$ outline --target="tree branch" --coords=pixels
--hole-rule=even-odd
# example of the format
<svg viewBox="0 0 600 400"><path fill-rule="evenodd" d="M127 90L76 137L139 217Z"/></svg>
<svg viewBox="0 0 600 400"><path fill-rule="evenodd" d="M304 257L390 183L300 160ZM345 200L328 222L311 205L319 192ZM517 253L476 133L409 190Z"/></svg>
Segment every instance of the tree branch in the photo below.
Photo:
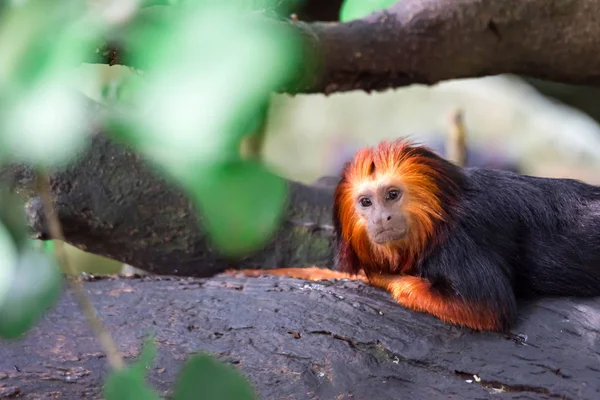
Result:
<svg viewBox="0 0 600 400"><path fill-rule="evenodd" d="M102 255L157 274L192 276L210 276L230 268L270 268L286 266L304 267L316 264L323 267L333 267L333 237L331 215L333 189L331 184L310 186L289 180L288 204L282 224L265 246L247 257L233 260L222 257L212 246L202 226L202 220L183 191L171 182L164 179L135 152L106 138L101 131L92 136L89 148L63 170L51 172L52 195L63 230L66 242L91 253ZM35 189L35 172L27 165L11 165L0 169L0 179L14 188L26 201L26 211L30 226L36 236L42 239L49 239L49 228L43 215L42 203ZM95 121L105 108L90 101L90 121Z"/></svg>
<svg viewBox="0 0 600 400"><path fill-rule="evenodd" d="M600 14L600 3L594 0L402 0L389 8L362 19L345 23L315 23L289 22L306 38L306 54L318 55L319 65L307 64L302 77L294 87L279 88L283 92L310 93L329 93L356 90L382 90L414 84L434 84L444 80L479 77L509 73L567 83L596 85L600 84L600 29L595 16ZM114 64L123 62L122 54L107 45L90 61Z"/></svg>
<svg viewBox="0 0 600 400"><path fill-rule="evenodd" d="M178 370L192 352L206 351L240 369L255 387L260 399L435 399L442 398L471 399L494 398L493 393L503 399L598 399L597 317L595 310L600 304L597 299L574 300L552 299L522 304L518 324L512 335L477 333L447 325L428 315L409 311L393 302L387 293L358 282L307 282L286 278L237 278L185 279L148 277L141 279L104 279L84 284L90 296L128 361L138 356L145 335L154 335L158 355L157 361L148 371L148 380L164 395L171 388ZM101 398L106 360L71 295L66 292L61 301L23 340L0 343L0 397L19 394L24 398Z"/></svg>

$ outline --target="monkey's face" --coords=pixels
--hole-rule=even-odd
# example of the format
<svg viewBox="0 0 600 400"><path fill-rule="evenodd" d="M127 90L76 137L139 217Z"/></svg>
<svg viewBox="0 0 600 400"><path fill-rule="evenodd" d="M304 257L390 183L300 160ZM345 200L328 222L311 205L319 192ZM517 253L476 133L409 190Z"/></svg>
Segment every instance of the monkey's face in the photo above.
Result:
<svg viewBox="0 0 600 400"><path fill-rule="evenodd" d="M405 238L408 232L407 220L402 206L404 194L400 186L384 182L371 181L362 185L357 191L356 200L356 211L363 223L372 242L381 245L391 244Z"/></svg>

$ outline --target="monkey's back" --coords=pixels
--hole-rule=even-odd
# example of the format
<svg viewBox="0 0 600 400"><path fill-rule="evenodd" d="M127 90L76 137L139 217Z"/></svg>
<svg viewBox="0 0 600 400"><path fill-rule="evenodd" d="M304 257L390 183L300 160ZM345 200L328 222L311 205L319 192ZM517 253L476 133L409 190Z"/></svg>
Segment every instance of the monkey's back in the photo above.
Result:
<svg viewBox="0 0 600 400"><path fill-rule="evenodd" d="M510 277L517 292L523 294L534 292L547 294L589 296L600 295L600 188L577 180L544 178L521 175L505 171L476 168L464 169L466 178L464 185L463 200L454 211L459 216L454 226L467 241L502 260L501 266Z"/></svg>

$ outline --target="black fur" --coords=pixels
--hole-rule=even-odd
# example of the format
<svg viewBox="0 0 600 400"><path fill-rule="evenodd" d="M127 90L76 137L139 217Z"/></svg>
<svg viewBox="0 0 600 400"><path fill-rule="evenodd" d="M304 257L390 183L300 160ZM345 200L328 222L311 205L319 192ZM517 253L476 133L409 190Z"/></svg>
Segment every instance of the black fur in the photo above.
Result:
<svg viewBox="0 0 600 400"><path fill-rule="evenodd" d="M543 178L521 175L506 171L469 168L461 170L464 176L457 203L447 205L447 213L454 217L439 229L444 241L429 250L419 266L420 275L430 280L442 293L459 296L468 302L487 305L497 311L500 328L507 331L514 322L516 311L516 298L535 295L600 296L600 188L576 180ZM460 170L449 164L451 170Z"/></svg>
<svg viewBox="0 0 600 400"><path fill-rule="evenodd" d="M437 239L422 255L416 274L429 280L434 288L446 296L457 296L468 303L486 306L494 310L498 318L498 330L508 330L514 323L518 297L537 295L600 296L600 188L572 179L556 179L527 176L507 171L478 168L460 168L422 147L419 154L434 158L440 163L438 171L455 184L447 187L448 180L438 180L446 194L443 199L448 220L438 226ZM353 271L361 267L348 243L340 242L340 224L337 208L334 208L334 222L338 244L338 259L342 270Z"/></svg>

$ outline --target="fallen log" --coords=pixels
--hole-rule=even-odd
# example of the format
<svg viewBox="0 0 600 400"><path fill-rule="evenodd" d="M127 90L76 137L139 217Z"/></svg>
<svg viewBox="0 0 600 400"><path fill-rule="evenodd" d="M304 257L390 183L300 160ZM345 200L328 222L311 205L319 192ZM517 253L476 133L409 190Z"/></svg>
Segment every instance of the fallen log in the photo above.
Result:
<svg viewBox="0 0 600 400"><path fill-rule="evenodd" d="M100 279L85 283L85 288L125 357L130 360L138 355L145 335L154 334L158 352L157 362L149 372L149 381L165 395L173 383L176 373L188 355L195 352L208 352L240 369L257 389L261 399L489 399L492 393L503 399L597 399L600 395L600 343L597 339L599 299L545 299L522 304L518 323L512 334L478 333L444 324L434 317L410 311L394 303L387 293L355 281L307 282L288 278L268 277L251 279L218 276L209 279L162 277ZM0 397L101 399L101 385L108 365L98 344L68 291L56 307L22 341L0 342Z"/></svg>

